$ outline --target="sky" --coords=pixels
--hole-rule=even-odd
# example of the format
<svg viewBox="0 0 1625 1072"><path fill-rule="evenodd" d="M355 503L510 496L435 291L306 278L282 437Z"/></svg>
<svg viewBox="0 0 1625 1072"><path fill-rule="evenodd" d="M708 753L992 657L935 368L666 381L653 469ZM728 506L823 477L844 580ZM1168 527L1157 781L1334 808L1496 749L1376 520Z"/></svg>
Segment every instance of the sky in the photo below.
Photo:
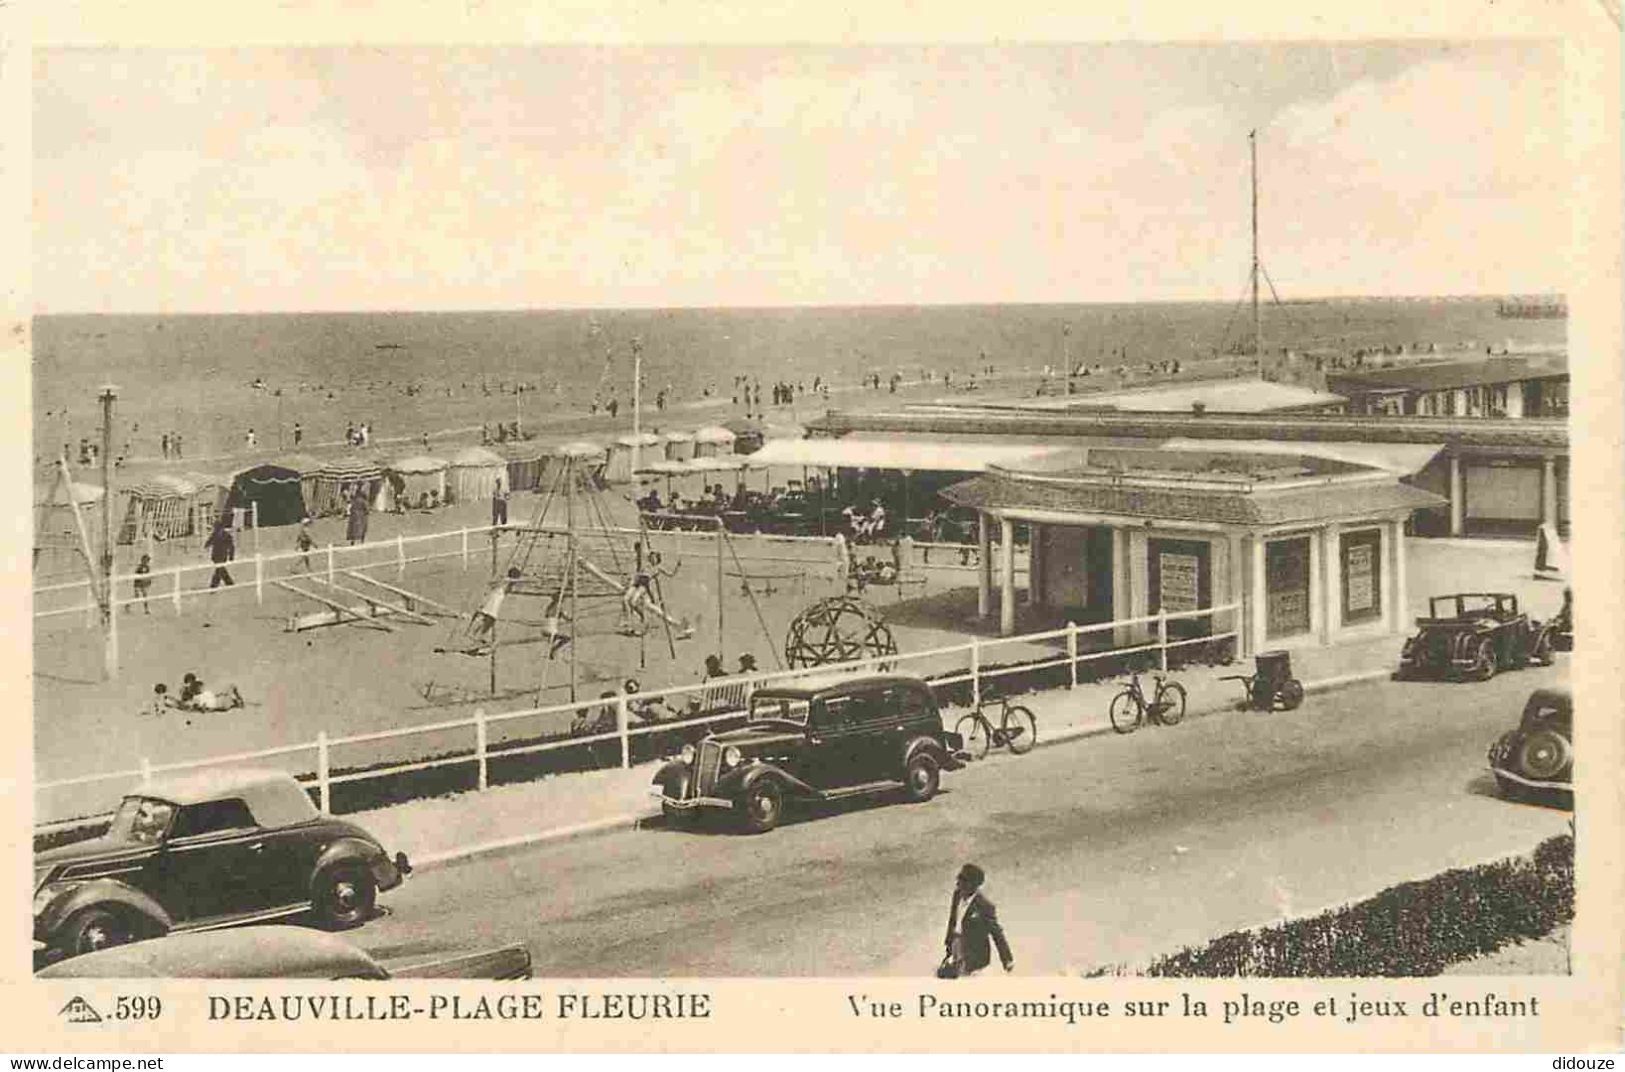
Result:
<svg viewBox="0 0 1625 1072"><path fill-rule="evenodd" d="M1564 290L1567 261L1562 48L1554 42L1479 41L1394 43L1122 44L948 46L377 48L191 50L72 49L36 51L33 78L34 299L37 312L190 312L1234 300L1245 290L1249 263L1248 130L1258 129L1261 259L1281 296L1531 293Z"/></svg>

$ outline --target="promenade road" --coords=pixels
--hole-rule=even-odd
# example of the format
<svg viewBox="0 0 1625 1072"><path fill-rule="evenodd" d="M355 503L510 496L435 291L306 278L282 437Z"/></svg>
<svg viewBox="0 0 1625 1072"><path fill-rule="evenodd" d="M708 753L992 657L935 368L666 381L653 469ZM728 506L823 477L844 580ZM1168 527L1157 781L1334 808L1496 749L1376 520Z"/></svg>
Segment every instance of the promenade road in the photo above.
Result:
<svg viewBox="0 0 1625 1072"><path fill-rule="evenodd" d="M1453 867L1520 852L1569 827L1568 813L1499 799L1483 763L1488 743L1514 722L1529 690L1565 679L1560 666L1505 674L1486 684L1380 682L1313 697L1292 713L1221 712L1125 736L1099 736L1014 757L1000 754L945 777L941 796L921 806L875 801L794 812L788 824L765 836L656 828L512 852L420 874L384 898L388 913L352 934L354 940L386 959L521 939L530 945L539 976L928 976L938 960L953 874L968 859L985 867L1022 974L1049 974L1144 961L1232 930L1300 916Z"/></svg>

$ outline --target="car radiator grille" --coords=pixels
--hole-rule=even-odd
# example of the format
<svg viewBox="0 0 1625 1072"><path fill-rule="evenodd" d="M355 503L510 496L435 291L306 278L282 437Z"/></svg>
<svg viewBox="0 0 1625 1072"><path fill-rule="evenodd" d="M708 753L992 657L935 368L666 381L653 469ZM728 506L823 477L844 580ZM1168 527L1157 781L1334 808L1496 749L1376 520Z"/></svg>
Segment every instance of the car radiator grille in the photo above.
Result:
<svg viewBox="0 0 1625 1072"><path fill-rule="evenodd" d="M707 740L700 743L696 767L695 796L708 796L714 788L720 770L722 748L715 742Z"/></svg>

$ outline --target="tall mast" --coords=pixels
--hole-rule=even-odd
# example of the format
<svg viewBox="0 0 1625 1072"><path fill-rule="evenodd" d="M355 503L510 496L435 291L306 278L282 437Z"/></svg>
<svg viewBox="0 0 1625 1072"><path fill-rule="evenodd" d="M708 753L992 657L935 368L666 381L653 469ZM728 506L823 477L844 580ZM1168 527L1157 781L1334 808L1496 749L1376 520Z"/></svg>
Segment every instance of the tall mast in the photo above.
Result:
<svg viewBox="0 0 1625 1072"><path fill-rule="evenodd" d="M635 490L640 459L641 409L641 341L638 337L634 337L631 342L633 357L633 442L630 452L633 485Z"/></svg>
<svg viewBox="0 0 1625 1072"><path fill-rule="evenodd" d="M1256 129L1249 132L1251 164L1251 230L1252 248L1251 271L1251 294L1254 334L1254 355L1261 363L1263 355L1263 348L1259 299L1259 287L1260 265L1258 251L1258 197L1257 172Z"/></svg>

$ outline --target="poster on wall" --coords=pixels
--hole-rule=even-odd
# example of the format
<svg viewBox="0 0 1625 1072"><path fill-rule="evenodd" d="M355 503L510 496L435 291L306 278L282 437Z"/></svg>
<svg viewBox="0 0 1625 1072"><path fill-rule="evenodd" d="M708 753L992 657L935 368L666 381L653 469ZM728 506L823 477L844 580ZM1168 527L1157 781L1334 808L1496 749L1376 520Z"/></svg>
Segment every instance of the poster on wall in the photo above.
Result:
<svg viewBox="0 0 1625 1072"><path fill-rule="evenodd" d="M1199 608L1200 561L1196 556L1187 554L1164 553L1159 556L1160 590L1159 594L1161 608L1168 613L1191 611Z"/></svg>
<svg viewBox="0 0 1625 1072"><path fill-rule="evenodd" d="M1346 553L1347 577L1346 589L1347 609L1351 614L1376 609L1374 573L1374 547L1367 542L1348 547Z"/></svg>

